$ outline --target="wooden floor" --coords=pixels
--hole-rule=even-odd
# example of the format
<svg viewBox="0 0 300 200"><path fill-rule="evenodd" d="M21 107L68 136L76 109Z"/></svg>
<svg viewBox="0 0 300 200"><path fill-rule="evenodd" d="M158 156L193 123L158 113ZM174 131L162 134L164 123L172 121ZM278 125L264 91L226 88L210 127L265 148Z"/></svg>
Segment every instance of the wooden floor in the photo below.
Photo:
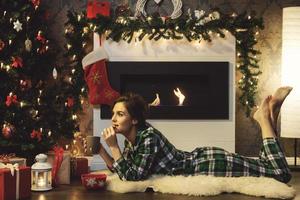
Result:
<svg viewBox="0 0 300 200"><path fill-rule="evenodd" d="M267 199L260 197L256 197L239 194L223 194L215 196L206 197L202 197L179 195L175 195L156 193L152 192L138 193L134 193L122 194L106 191L105 190L99 191L89 191L84 188L78 180L76 181L72 181L72 185L62 185L50 191L46 192L32 192L31 200L36 200L154 200L215 200L258 200ZM296 172L293 172L293 179L288 183L296 189L297 193L295 200L300 200L300 171Z"/></svg>

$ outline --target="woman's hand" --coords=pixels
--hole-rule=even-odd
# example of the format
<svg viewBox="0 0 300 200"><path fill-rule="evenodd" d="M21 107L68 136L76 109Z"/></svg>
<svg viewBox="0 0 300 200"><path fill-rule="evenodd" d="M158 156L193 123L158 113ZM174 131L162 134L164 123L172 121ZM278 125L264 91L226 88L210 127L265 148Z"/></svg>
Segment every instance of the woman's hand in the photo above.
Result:
<svg viewBox="0 0 300 200"><path fill-rule="evenodd" d="M112 126L107 128L106 128L102 131L101 136L102 134L102 137L105 141L109 147L118 147L117 136L116 138L116 133L113 128Z"/></svg>

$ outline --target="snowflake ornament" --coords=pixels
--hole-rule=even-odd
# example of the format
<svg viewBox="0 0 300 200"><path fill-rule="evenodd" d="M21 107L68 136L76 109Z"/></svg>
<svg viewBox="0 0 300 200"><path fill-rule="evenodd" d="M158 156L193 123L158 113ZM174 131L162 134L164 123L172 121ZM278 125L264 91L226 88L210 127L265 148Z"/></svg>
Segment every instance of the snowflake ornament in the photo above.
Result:
<svg viewBox="0 0 300 200"><path fill-rule="evenodd" d="M18 32L22 30L22 23L18 22L20 21L18 20L12 24L14 24L14 29Z"/></svg>
<svg viewBox="0 0 300 200"><path fill-rule="evenodd" d="M94 186L96 183L97 185L96 180L95 178L91 178L87 179L87 184L86 182L87 186L94 187Z"/></svg>

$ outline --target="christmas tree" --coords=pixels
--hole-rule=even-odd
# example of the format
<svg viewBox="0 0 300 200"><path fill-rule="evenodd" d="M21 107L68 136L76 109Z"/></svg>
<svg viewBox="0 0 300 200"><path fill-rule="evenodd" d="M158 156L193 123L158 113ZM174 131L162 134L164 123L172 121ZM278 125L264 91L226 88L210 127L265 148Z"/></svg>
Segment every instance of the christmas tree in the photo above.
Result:
<svg viewBox="0 0 300 200"><path fill-rule="evenodd" d="M49 15L41 4L40 0L0 0L0 96L0 153L15 153L23 156L34 155L41 152L45 152L52 148L55 144L63 138L72 138L74 133L78 130L77 117L76 113L81 109L82 97L79 93L85 90L75 84L76 79L83 78L73 69L64 69L57 61L57 50L55 49L58 45L49 37L49 28L46 23Z"/></svg>

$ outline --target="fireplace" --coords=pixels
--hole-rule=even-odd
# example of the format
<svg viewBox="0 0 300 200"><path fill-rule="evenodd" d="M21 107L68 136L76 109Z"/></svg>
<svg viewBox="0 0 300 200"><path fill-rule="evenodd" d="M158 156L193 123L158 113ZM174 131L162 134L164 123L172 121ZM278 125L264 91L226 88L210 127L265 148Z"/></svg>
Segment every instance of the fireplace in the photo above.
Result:
<svg viewBox="0 0 300 200"><path fill-rule="evenodd" d="M149 104L156 98L156 94L159 94L160 105L149 106L149 119L225 119L229 119L229 62L157 62L127 62L108 62L107 67L108 75L111 86L122 94L129 91L136 92L143 96ZM109 119L111 116L111 107L103 105L101 108L101 119ZM180 106L178 97L174 94L174 90L179 90L186 97Z"/></svg>

